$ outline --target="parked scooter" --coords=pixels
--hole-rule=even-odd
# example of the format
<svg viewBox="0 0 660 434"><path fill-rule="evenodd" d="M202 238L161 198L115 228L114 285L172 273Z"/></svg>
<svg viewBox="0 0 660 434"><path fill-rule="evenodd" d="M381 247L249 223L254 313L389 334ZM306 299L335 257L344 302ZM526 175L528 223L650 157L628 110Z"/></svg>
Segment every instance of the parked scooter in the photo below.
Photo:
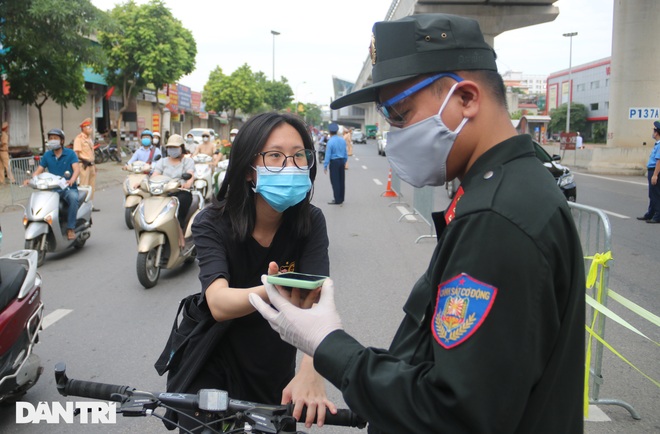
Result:
<svg viewBox="0 0 660 434"><path fill-rule="evenodd" d="M226 175L226 172L229 164L229 160L223 160L219 161L213 175L213 187L214 195L217 196Z"/></svg>
<svg viewBox="0 0 660 434"><path fill-rule="evenodd" d="M43 304L41 300L41 277L37 271L38 253L33 250L20 250L0 257L0 404L7 404L16 402L37 382L43 370L40 359L32 350L38 341L43 319Z"/></svg>
<svg viewBox="0 0 660 434"><path fill-rule="evenodd" d="M146 197L150 196L149 192L139 188L143 181L148 178L152 168L151 164L141 161L135 161L125 168L130 172L123 184L123 189L125 197L124 204L125 211L124 214L126 226L130 229L134 229L133 222L133 214L139 203ZM158 154L154 160L158 160L161 157Z"/></svg>
<svg viewBox="0 0 660 434"><path fill-rule="evenodd" d="M204 199L198 191L192 191L192 202L186 220L186 228L184 232L185 246L179 248L179 235L180 227L177 217L179 210L179 202L177 197L168 195L180 189L182 181L176 178L172 178L162 175L154 175L142 182L141 188L149 192L151 196L142 200L134 213L134 225L138 246L138 253L136 266L138 279L143 286L148 289L157 284L161 268L172 269L184 263L193 262L196 256L196 251L193 243L191 227L194 217L204 206ZM182 180L189 180L192 175L185 173Z"/></svg>
<svg viewBox="0 0 660 434"><path fill-rule="evenodd" d="M60 199L60 195L55 190L59 188L69 188L65 178L45 172L30 180L29 184L35 191L31 195L22 221L25 227L25 248L38 251L38 265L40 266L44 263L47 252L60 252L72 246L77 249L82 248L91 234L90 230L92 222L91 186L78 186L79 204L77 212L75 232L77 237L70 241L66 235L67 229L66 225L67 221L68 204ZM71 176L67 171L64 176Z"/></svg>
<svg viewBox="0 0 660 434"><path fill-rule="evenodd" d="M211 200L213 193L212 187L213 179L212 161L213 157L201 153L192 157L195 164L194 167L194 176L193 189L200 192L201 195L207 202Z"/></svg>

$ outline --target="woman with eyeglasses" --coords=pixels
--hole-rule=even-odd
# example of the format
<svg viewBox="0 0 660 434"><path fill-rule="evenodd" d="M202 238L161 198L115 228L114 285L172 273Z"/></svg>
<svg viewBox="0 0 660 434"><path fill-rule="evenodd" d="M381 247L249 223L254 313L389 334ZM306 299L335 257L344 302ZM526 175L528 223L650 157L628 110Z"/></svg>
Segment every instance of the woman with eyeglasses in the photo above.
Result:
<svg viewBox="0 0 660 434"><path fill-rule="evenodd" d="M261 280L261 275L289 271L329 276L328 240L325 219L321 211L310 203L316 171L312 139L303 121L290 114L264 113L249 119L241 128L232 145L232 153L226 176L212 205L198 214L192 227L200 270L199 276L206 303L216 321L232 321L218 346L204 366L190 389L213 388L227 390L232 398L274 404L294 402L294 417L299 418L304 404L308 407L306 426L311 427L314 416L318 414L318 424L322 426L326 407L334 413L337 407L326 398L324 381L314 369L312 358L303 356L300 368L296 374L296 348L284 342L248 301L248 295L253 292L267 302L268 298ZM311 292L292 288L292 295L300 307L310 307L318 298L320 289Z"/></svg>

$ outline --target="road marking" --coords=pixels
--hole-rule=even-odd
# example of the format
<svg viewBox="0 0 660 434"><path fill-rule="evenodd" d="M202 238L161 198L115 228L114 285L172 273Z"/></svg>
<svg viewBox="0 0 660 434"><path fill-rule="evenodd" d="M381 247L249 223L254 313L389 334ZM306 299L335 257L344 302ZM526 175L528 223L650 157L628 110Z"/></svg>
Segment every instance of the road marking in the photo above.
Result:
<svg viewBox="0 0 660 434"><path fill-rule="evenodd" d="M589 417L584 420L594 422L610 422L611 420L600 408L595 405L589 405Z"/></svg>
<svg viewBox="0 0 660 434"><path fill-rule="evenodd" d="M355 161L359 161L359 158L355 157L354 158Z"/></svg>
<svg viewBox="0 0 660 434"><path fill-rule="evenodd" d="M73 311L69 309L57 309L43 318L42 328L45 329L52 325Z"/></svg>
<svg viewBox="0 0 660 434"><path fill-rule="evenodd" d="M408 209L402 206L396 206L397 209L406 220L413 221L417 221L417 220L408 210Z"/></svg>
<svg viewBox="0 0 660 434"><path fill-rule="evenodd" d="M374 178L373 181L376 185L381 186L384 184L378 179Z"/></svg>
<svg viewBox="0 0 660 434"><path fill-rule="evenodd" d="M628 183L639 185L647 187L649 183L645 183L636 181L632 181L624 180L597 175L578 172L573 172L582 176L597 178L602 179L613 181Z"/></svg>
<svg viewBox="0 0 660 434"><path fill-rule="evenodd" d="M363 165L361 167L365 170L367 170L367 166Z"/></svg>

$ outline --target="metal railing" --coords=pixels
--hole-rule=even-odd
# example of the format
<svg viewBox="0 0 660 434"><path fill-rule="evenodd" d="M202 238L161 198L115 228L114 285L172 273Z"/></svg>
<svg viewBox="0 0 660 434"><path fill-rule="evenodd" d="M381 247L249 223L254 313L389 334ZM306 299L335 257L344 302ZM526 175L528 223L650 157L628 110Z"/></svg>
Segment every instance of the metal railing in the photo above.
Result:
<svg viewBox="0 0 660 434"><path fill-rule="evenodd" d="M581 204L568 202L577 228L585 258L585 271L589 271L594 255L611 253L612 243L612 230L608 217L602 210ZM602 373L602 360L604 345L597 339L592 360L586 360L590 365L591 386L589 390L589 403L599 405L617 405L627 409L634 419L641 418L635 409L627 402L617 399L600 399L600 388L604 381ZM609 265L602 267L600 282L591 288L586 288L586 294L594 299L604 306L607 306L609 282ZM606 317L593 307L588 307L587 314L587 322L592 325L594 332L603 339L605 338Z"/></svg>
<svg viewBox="0 0 660 434"><path fill-rule="evenodd" d="M17 205L24 208L23 202L27 200L32 192L32 189L22 187L24 181L30 177L29 173L33 173L37 167L37 162L34 157L24 157L20 158L14 158L10 159L10 169L16 182L10 186L11 198L11 205Z"/></svg>

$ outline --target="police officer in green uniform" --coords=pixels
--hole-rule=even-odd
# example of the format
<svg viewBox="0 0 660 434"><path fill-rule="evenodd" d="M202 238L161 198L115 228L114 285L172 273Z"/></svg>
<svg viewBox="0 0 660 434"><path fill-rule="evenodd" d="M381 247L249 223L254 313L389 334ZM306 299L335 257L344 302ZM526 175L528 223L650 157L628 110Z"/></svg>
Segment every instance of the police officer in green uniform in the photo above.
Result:
<svg viewBox="0 0 660 434"><path fill-rule="evenodd" d="M425 14L374 24L371 50L373 84L332 102L332 109L373 101L393 128L388 135L388 158L393 169L403 180L416 187L444 185L445 180L459 177L462 185L446 212L434 214L438 243L426 273L416 282L404 307L405 316L388 350L365 347L344 331L334 304L334 288L330 278L324 283L319 303L307 311L289 304L286 291L266 284L271 306L251 296L251 302L285 339L313 357L316 370L341 390L348 406L369 422L369 433L583 433L585 272L580 241L569 208L555 181L535 156L530 135L516 135L507 113L504 84L497 71L494 51L485 43L477 21L447 14Z"/></svg>

